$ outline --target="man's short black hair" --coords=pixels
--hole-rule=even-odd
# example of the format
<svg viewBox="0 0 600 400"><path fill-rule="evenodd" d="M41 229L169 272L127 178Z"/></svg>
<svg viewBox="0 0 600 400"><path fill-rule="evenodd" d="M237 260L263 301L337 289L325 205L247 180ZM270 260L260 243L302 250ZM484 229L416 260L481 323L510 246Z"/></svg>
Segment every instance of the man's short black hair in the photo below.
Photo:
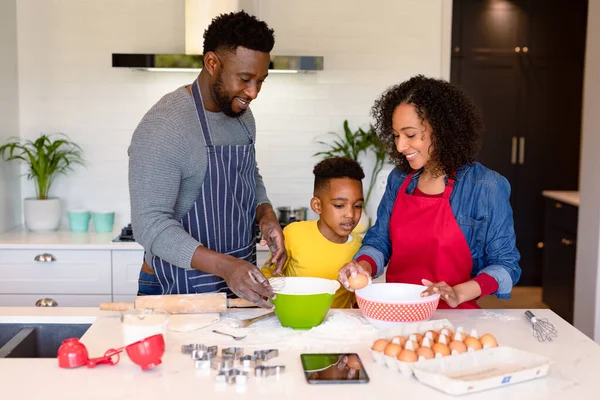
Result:
<svg viewBox="0 0 600 400"><path fill-rule="evenodd" d="M214 52L218 49L222 49L234 52L240 46L252 50L266 53L270 53L274 45L275 39L273 30L269 28L267 24L250 15L243 11L239 11L226 14L222 14L214 18L204 33L204 54L210 51Z"/></svg>
<svg viewBox="0 0 600 400"><path fill-rule="evenodd" d="M314 193L321 189L326 189L330 180L334 178L350 178L362 182L362 180L365 176L363 169L358 162L352 159L344 157L331 157L323 160L316 165L313 170L315 176L314 187Z"/></svg>

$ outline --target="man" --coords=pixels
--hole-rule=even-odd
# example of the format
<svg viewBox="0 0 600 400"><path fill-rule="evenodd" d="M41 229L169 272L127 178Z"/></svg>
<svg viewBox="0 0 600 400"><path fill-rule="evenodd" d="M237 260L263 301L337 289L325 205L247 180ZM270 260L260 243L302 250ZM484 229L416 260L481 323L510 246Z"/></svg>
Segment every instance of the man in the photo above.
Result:
<svg viewBox="0 0 600 400"><path fill-rule="evenodd" d="M268 73L271 51L274 45L274 34L267 24L242 11L221 15L214 19L204 34L204 67L196 80L189 86L180 88L166 95L149 110L136 129L129 150L129 182L131 202L132 225L136 239L145 249L145 258L139 280L139 295L220 292L241 297L267 308L273 307L266 299L273 296L272 287L254 264L256 242L255 223L261 231L261 243L268 244L276 271L281 270L286 259L282 230L268 198L255 158L255 123L249 105L257 96Z"/></svg>

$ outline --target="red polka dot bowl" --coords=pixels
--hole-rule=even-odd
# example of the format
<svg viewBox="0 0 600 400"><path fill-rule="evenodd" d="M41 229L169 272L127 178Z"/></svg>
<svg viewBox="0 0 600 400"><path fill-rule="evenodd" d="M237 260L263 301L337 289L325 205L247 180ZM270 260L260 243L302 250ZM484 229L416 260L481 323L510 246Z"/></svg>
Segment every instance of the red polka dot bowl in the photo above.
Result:
<svg viewBox="0 0 600 400"><path fill-rule="evenodd" d="M420 293L426 289L426 286L400 283L374 283L356 291L356 296L358 305L363 315L371 324L380 329L383 329L404 324L425 321L429 320L438 306L439 300L439 294L435 294L427 297L420 297Z"/></svg>

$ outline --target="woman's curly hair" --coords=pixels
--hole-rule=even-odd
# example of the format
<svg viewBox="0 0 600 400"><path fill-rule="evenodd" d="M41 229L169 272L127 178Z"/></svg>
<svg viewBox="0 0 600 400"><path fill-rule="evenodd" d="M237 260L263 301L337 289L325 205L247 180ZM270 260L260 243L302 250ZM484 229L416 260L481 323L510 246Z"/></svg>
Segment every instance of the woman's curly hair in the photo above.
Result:
<svg viewBox="0 0 600 400"><path fill-rule="evenodd" d="M220 15L214 18L204 33L204 54L210 51L215 51L219 48L235 52L238 46L244 47L250 50L258 51L266 53L270 53L274 46L275 39L273 30L264 22L259 20L243 11L239 11Z"/></svg>
<svg viewBox="0 0 600 400"><path fill-rule="evenodd" d="M371 111L372 115L375 119L375 127L379 140L387 149L393 163L403 171L408 172L412 170L404 155L397 151L392 124L392 115L397 106L403 104L413 104L421 120L429 122L432 128L432 148L431 158L435 165L448 176L452 176L457 169L466 164L471 164L474 160L480 145L480 137L483 130L483 123L479 111L472 101L462 90L446 81L418 75L402 83L387 89L375 103Z"/></svg>

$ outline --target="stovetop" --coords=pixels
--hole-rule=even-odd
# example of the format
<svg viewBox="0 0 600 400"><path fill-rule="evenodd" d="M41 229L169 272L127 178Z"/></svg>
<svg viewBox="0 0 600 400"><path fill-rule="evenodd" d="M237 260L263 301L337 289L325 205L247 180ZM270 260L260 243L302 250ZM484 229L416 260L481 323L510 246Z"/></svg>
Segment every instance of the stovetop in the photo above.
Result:
<svg viewBox="0 0 600 400"><path fill-rule="evenodd" d="M120 234L111 241L113 242L135 242L135 240L131 223L130 222L127 226L123 227ZM260 232L258 232L256 238L256 243L260 243ZM289 224L287 223L282 223L280 222L282 229L287 225Z"/></svg>
<svg viewBox="0 0 600 400"><path fill-rule="evenodd" d="M135 242L134 236L133 235L133 231L131 223L128 224L128 225L122 228L120 235L113 239L112 242Z"/></svg>

